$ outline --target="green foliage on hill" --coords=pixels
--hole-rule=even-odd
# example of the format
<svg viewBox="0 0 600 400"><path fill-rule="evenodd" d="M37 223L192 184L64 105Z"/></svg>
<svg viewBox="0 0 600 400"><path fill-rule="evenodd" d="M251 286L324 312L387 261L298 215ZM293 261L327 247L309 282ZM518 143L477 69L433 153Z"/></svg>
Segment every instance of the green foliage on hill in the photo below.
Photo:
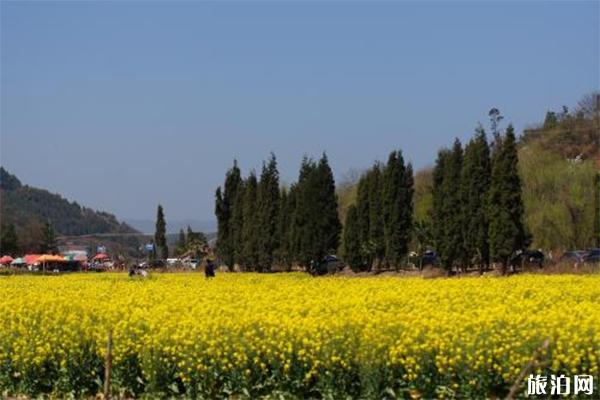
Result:
<svg viewBox="0 0 600 400"><path fill-rule="evenodd" d="M56 237L101 234L118 234L111 238L104 237L100 239L87 237L83 239L71 238L69 243L94 247L98 244L103 244L118 249L122 252L134 254L139 244L139 239L135 237L120 237L119 234L137 232L128 225L118 221L114 215L80 206L77 202L71 202L57 194L41 189L22 184L19 179L0 166L0 213L2 221L2 231L6 232L14 226L18 239L19 251L26 252L36 252L47 250L48 234L50 225Z"/></svg>
<svg viewBox="0 0 600 400"><path fill-rule="evenodd" d="M58 234L63 235L81 235L97 233L132 233L136 232L132 227L118 221L114 215L80 206L77 202L71 202L57 194L50 193L49 191L21 184L18 178L0 167L0 185L2 222L7 224L14 223L19 228L35 222L43 223L49 220Z"/></svg>
<svg viewBox="0 0 600 400"><path fill-rule="evenodd" d="M536 143L520 149L520 169L523 180L523 194L525 206L525 221L533 237L533 248L561 250L589 248L595 245L594 234L595 208L595 194L599 189L593 184L598 173L593 160L570 161L556 152L545 150L542 143Z"/></svg>
<svg viewBox="0 0 600 400"><path fill-rule="evenodd" d="M525 222L533 239L532 247L553 250L582 249L598 245L598 212L596 211L598 190L597 180L600 173L600 136L597 131L600 124L600 93L593 93L583 97L572 112L565 106L560 112L548 111L543 124L526 130L521 138L519 153L520 174L523 181L523 194L525 206Z"/></svg>
<svg viewBox="0 0 600 400"><path fill-rule="evenodd" d="M597 159L600 154L600 136L598 130L600 126L600 92L584 95L572 112L564 105L561 111L548 111L543 123L525 130L520 141L523 146L532 145L538 145L538 150L558 155L564 158L575 158L579 155L581 159Z"/></svg>

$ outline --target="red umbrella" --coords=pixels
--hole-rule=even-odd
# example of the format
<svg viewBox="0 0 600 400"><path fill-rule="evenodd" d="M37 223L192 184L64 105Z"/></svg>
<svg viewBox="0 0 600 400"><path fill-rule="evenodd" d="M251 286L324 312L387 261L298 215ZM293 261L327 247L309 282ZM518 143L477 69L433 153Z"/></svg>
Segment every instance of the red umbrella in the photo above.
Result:
<svg viewBox="0 0 600 400"><path fill-rule="evenodd" d="M24 256L25 263L29 265L34 264L40 256L41 255L35 254L28 254Z"/></svg>
<svg viewBox="0 0 600 400"><path fill-rule="evenodd" d="M94 260L102 260L107 259L109 258L107 254L103 253L101 253L97 254L94 258Z"/></svg>
<svg viewBox="0 0 600 400"><path fill-rule="evenodd" d="M10 264L14 259L10 256L6 255L0 258L0 264Z"/></svg>

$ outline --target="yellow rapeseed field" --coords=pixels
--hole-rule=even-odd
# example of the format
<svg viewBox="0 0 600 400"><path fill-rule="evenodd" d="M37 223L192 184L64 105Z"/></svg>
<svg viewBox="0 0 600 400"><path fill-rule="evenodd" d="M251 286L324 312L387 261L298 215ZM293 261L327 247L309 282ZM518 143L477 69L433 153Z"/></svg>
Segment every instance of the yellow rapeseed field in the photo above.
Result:
<svg viewBox="0 0 600 400"><path fill-rule="evenodd" d="M472 278L432 279L389 277L354 278L344 277L313 278L304 274L221 274L211 281L196 273L154 274L148 279L132 279L123 274L76 274L52 277L18 276L0 277L0 393L85 397L102 391L107 332L113 331L113 364L111 389L115 395L156 397L173 396L205 398L236 396L254 398L262 395L290 397L369 398L399 397L408 398L495 397L505 394L536 350L547 337L551 341L533 374L593 374L598 382L600 355L600 276L527 275L504 278Z"/></svg>

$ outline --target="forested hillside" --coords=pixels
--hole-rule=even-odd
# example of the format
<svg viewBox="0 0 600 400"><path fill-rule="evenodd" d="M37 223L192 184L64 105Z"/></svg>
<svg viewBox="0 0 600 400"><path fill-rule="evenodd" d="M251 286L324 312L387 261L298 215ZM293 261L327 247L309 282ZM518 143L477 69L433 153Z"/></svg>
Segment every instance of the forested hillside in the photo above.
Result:
<svg viewBox="0 0 600 400"><path fill-rule="evenodd" d="M114 215L80 206L77 202L71 202L57 194L50 193L46 190L23 185L17 177L0 167L0 185L1 207L0 211L3 232L10 226L14 227L23 251L36 251L36 247L41 237L44 223L50 222L56 235L72 236L94 234L108 234L137 233L129 225L119 222ZM134 245L137 239L130 237L127 241Z"/></svg>

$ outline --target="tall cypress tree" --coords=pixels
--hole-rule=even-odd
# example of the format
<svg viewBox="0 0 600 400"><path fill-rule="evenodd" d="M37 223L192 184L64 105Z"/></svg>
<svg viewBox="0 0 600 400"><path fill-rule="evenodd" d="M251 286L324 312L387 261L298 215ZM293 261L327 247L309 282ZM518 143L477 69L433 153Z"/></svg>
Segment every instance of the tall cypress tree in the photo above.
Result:
<svg viewBox="0 0 600 400"><path fill-rule="evenodd" d="M356 209L357 229L359 233L360 253L363 258L363 268L368 269L372 267L375 252L370 241L370 199L371 197L369 191L369 170L359 178L357 190Z"/></svg>
<svg viewBox="0 0 600 400"><path fill-rule="evenodd" d="M373 262L380 266L385 256L385 246L382 196L383 188L383 173L380 165L377 161L367 174L368 202L368 246L371 251L372 258L368 266L369 269L373 267Z"/></svg>
<svg viewBox="0 0 600 400"><path fill-rule="evenodd" d="M329 165L327 156L324 152L320 160L316 171L318 180L318 187L317 191L319 202L316 208L321 214L317 214L318 218L317 225L320 228L322 240L319 244L322 247L318 249L317 254L319 259L328 254L334 254L339 246L342 225L339 219L337 194L336 193L335 182L332 171Z"/></svg>
<svg viewBox="0 0 600 400"><path fill-rule="evenodd" d="M154 238L156 249L157 257L160 259L164 259L168 258L168 248L166 238L166 224L162 205L159 204L157 210L156 226Z"/></svg>
<svg viewBox="0 0 600 400"><path fill-rule="evenodd" d="M443 149L439 150L435 165L433 172L433 210L432 214L433 218L432 231L433 240L436 250L439 256L440 250L444 244L444 228L447 222L447 218L445 214L444 206L444 176L447 163L451 152L446 148Z"/></svg>
<svg viewBox="0 0 600 400"><path fill-rule="evenodd" d="M345 262L348 264L353 271L358 271L362 270L363 266L361 251L360 232L360 228L358 224L358 213L356 205L351 205L349 208L347 213L343 231L343 254Z"/></svg>
<svg viewBox="0 0 600 400"><path fill-rule="evenodd" d="M253 170L248 177L245 186L243 212L244 220L242 237L243 247L242 256L243 254L243 264L246 270L256 271L258 263L258 242L260 233L260 229L256 205L258 180Z"/></svg>
<svg viewBox="0 0 600 400"><path fill-rule="evenodd" d="M274 258L274 253L278 246L277 228L279 205L279 175L275 155L271 154L269 161L263 167L259 184L257 197L260 233L258 242L259 270L271 270Z"/></svg>
<svg viewBox="0 0 600 400"><path fill-rule="evenodd" d="M440 223L440 230L436 230L437 238L437 249L441 263L444 268L449 273L460 259L464 242L462 232L462 218L461 211L462 209L460 187L461 178L462 160L463 156L461 142L456 138L452 150L443 156L443 171L441 171L441 187L437 187L437 193L434 192L434 206L440 207L436 213L441 219L435 223ZM434 173L434 186L439 178L440 170Z"/></svg>
<svg viewBox="0 0 600 400"><path fill-rule="evenodd" d="M287 204L289 219L289 225L287 237L288 241L289 263L292 264L299 259L298 248L298 238L297 215L297 207L298 187L298 183L293 183L290 187L288 194Z"/></svg>
<svg viewBox="0 0 600 400"><path fill-rule="evenodd" d="M233 256L234 264L238 264L241 268L243 261L243 244L242 235L244 222L243 208L244 210L244 196L246 185L245 181L241 179L236 192L232 210L230 226L231 238L231 244L233 252Z"/></svg>
<svg viewBox="0 0 600 400"><path fill-rule="evenodd" d="M316 167L314 161L306 157L303 157L297 184L291 187L290 195L295 200L294 205L291 233L292 241L292 251L295 259L300 265L307 266L311 260L311 250L314 246L313 243L314 237L311 233L316 229L313 225L314 218L313 215L316 211L313 206L315 201L314 186L314 174Z"/></svg>
<svg viewBox="0 0 600 400"><path fill-rule="evenodd" d="M228 209L220 186L216 188L215 197L215 215L217 219L217 229L216 252L221 259L226 258L228 238Z"/></svg>
<svg viewBox="0 0 600 400"><path fill-rule="evenodd" d="M295 207L292 226L292 236L293 250L296 260L302 265L307 267L313 262L320 262L325 255L336 252L339 245L341 226L339 219L337 197L335 191L335 181L325 153L318 164L304 156L298 181L294 189Z"/></svg>
<svg viewBox="0 0 600 400"><path fill-rule="evenodd" d="M411 169L411 176L407 178L407 170L400 150L391 152L385 169L383 190L382 194L383 200L383 208L386 261L391 265L397 268L401 265L403 260L407 253L410 230L410 222L412 219L412 166Z"/></svg>
<svg viewBox="0 0 600 400"><path fill-rule="evenodd" d="M403 254L405 257L408 253L408 246L411 240L411 234L413 230L413 215L414 209L413 205L414 185L414 181L413 168L411 162L406 165L403 187L400 200L402 205L401 222L402 243L404 243Z"/></svg>
<svg viewBox="0 0 600 400"><path fill-rule="evenodd" d="M488 222L487 209L489 192L491 169L490 152L483 128L479 127L476 131L474 138L469 142L465 149L461 180L461 187L463 234L464 241L463 246L463 264L467 266L478 265L481 270L489 263Z"/></svg>
<svg viewBox="0 0 600 400"><path fill-rule="evenodd" d="M490 256L492 260L501 264L504 273L511 259L515 252L527 246L528 239L523 223L524 205L523 207L521 182L518 172L518 158L514 128L509 124L505 135L494 150L489 195L489 238Z"/></svg>
<svg viewBox="0 0 600 400"><path fill-rule="evenodd" d="M281 189L280 196L278 218L277 236L279 239L279 244L276 253L276 259L279 264L286 267L286 269L290 270L292 265L291 242L291 226L293 215L293 204L294 200L287 189L285 187Z"/></svg>
<svg viewBox="0 0 600 400"><path fill-rule="evenodd" d="M233 269L235 260L234 256L233 231L236 227L232 223L233 206L236 198L238 189L242 182L241 173L236 160L234 160L234 166L227 172L223 190L217 187L216 195L215 212L218 224L217 247L217 253L224 264Z"/></svg>

